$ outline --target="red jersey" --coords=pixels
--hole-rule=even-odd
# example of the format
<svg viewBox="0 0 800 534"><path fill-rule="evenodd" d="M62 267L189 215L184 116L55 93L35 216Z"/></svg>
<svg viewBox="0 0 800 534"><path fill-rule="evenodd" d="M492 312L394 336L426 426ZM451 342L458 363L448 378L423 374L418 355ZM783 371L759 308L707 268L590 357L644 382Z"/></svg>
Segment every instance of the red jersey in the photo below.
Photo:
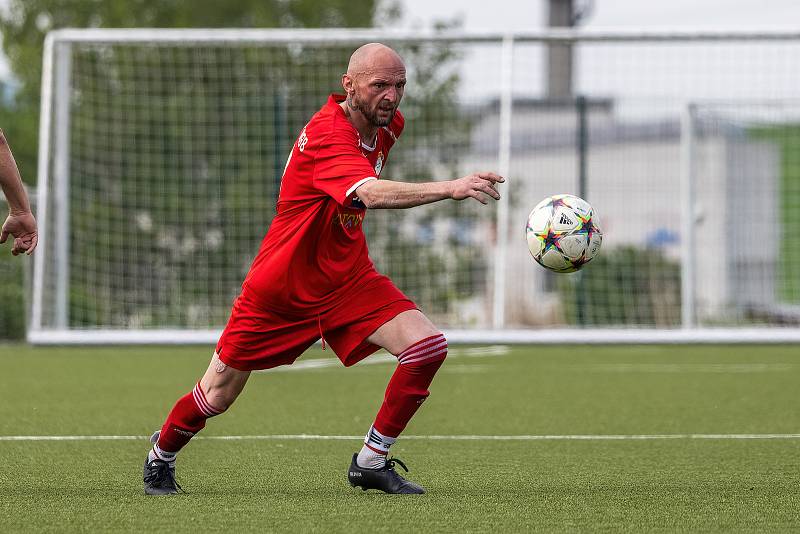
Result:
<svg viewBox="0 0 800 534"><path fill-rule="evenodd" d="M281 182L276 215L265 237L243 285L244 291L251 291L269 309L292 314L304 315L322 313L344 300L352 289L378 275L369 257L362 224L366 209L353 191L363 183L379 177L390 149L403 130L404 120L400 112L396 112L390 125L379 129L373 146L366 145L339 105L345 96L333 94L304 128L292 149Z"/></svg>

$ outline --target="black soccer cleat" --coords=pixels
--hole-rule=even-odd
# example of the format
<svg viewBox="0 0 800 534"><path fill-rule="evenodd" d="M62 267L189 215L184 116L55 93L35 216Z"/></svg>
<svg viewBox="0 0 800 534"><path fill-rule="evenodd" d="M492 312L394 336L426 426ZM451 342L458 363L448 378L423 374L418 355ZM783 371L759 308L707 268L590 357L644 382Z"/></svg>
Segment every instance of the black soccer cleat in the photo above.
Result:
<svg viewBox="0 0 800 534"><path fill-rule="evenodd" d="M166 495L175 494L183 490L175 479L175 468L165 461L157 459L149 461L149 458L145 460L143 473L144 489L146 495ZM158 430L150 439L151 443L155 444L158 440L160 432Z"/></svg>
<svg viewBox="0 0 800 534"><path fill-rule="evenodd" d="M408 470L404 463L396 458L392 458L388 459L384 467L377 469L371 469L358 466L357 461L357 454L354 454L351 464L348 471L348 479L352 487L360 487L365 491L368 489L376 489L391 494L422 494L426 492L421 486L400 476L394 469L395 464L400 465L407 473Z"/></svg>
<svg viewBox="0 0 800 534"><path fill-rule="evenodd" d="M145 494L150 495L165 495L176 494L183 489L175 480L175 469L163 460L155 459L152 461L145 460L143 477Z"/></svg>

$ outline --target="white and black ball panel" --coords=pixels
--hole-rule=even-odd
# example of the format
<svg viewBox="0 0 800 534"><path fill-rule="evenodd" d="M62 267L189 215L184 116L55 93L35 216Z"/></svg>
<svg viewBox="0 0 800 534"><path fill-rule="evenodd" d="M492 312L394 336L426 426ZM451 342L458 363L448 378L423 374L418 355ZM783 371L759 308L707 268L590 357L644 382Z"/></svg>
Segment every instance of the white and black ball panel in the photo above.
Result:
<svg viewBox="0 0 800 534"><path fill-rule="evenodd" d="M573 233L559 237L558 246L565 257L573 262L580 261L584 256L586 252L588 244L587 234L582 233Z"/></svg>
<svg viewBox="0 0 800 534"><path fill-rule="evenodd" d="M573 210L567 206L557 206L553 211L551 218L551 228L554 232L561 233L573 231L581 225L581 221Z"/></svg>
<svg viewBox="0 0 800 534"><path fill-rule="evenodd" d="M602 234L599 232L594 232L592 235L587 248L586 253L585 261L589 261L595 257L598 253L600 249L602 242Z"/></svg>
<svg viewBox="0 0 800 534"><path fill-rule="evenodd" d="M550 248L545 253L540 256L539 263L549 269L556 271L561 272L572 267L572 265L557 248Z"/></svg>

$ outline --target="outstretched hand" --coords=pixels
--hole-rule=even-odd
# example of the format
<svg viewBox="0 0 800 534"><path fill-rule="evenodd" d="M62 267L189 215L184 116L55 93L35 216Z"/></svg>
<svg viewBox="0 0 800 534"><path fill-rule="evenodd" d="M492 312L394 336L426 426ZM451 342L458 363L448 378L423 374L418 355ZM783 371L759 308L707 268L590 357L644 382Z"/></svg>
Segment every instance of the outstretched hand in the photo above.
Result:
<svg viewBox="0 0 800 534"><path fill-rule="evenodd" d="M11 253L16 256L23 252L28 255L32 254L38 243L38 233L36 220L30 212L16 214L10 214L7 218L0 231L0 244L5 243L10 234L14 239Z"/></svg>
<svg viewBox="0 0 800 534"><path fill-rule="evenodd" d="M501 199L495 184L505 182L504 178L492 172L479 172L454 180L453 183L452 198L455 200L463 200L470 197L484 204L488 204L488 196L497 200Z"/></svg>

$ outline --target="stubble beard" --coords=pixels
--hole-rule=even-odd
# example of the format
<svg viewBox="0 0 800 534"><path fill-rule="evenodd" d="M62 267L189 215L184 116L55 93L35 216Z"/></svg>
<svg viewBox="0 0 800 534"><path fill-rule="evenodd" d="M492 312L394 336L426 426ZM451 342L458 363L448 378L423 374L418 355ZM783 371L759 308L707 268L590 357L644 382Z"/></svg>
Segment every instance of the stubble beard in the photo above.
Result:
<svg viewBox="0 0 800 534"><path fill-rule="evenodd" d="M374 110L370 110L365 103L360 100L355 94L349 94L347 97L347 105L351 110L360 112L367 120L371 125L378 127L384 127L389 125L393 119L396 109L397 108L392 109L388 117L384 119L377 116L377 108Z"/></svg>

